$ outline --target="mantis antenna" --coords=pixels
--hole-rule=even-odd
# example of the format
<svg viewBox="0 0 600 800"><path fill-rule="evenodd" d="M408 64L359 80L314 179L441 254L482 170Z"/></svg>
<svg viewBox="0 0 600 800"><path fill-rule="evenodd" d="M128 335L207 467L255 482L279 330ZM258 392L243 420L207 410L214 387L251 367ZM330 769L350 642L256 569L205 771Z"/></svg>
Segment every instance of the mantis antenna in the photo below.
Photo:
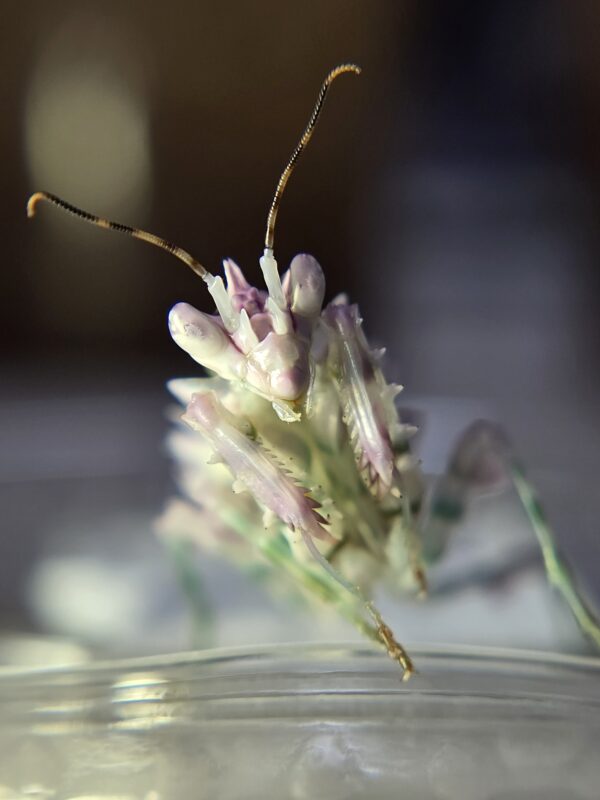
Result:
<svg viewBox="0 0 600 800"><path fill-rule="evenodd" d="M331 70L323 82L314 107L305 129L284 170L279 179L271 206L268 215L265 239L265 252L272 255L274 242L274 233L276 220L282 195L292 172L300 155L310 140L316 126L330 86L339 75L346 73L361 74L361 68L354 64L342 64Z"/></svg>
<svg viewBox="0 0 600 800"><path fill-rule="evenodd" d="M336 67L329 72L322 84L309 120L278 182L273 200L268 213L264 252L259 261L271 300L281 310L286 309L286 302L277 265L273 252L275 224L282 195L291 174L300 155L310 140L319 118L327 93L332 82L340 75L348 72L360 74L361 68L354 64L343 64Z"/></svg>
<svg viewBox="0 0 600 800"><path fill-rule="evenodd" d="M89 213L48 192L36 192L29 199L27 205L28 217L34 217L37 204L41 201L46 201L71 214L95 226L120 232L158 247L170 253L187 265L204 280L214 300L226 328L230 332L236 330L239 323L239 314L234 309L221 278L213 276L204 266L186 251L163 238L142 230L109 220ZM316 102L306 127L284 170L279 179L268 215L264 254L259 261L267 284L271 300L282 310L286 306L276 262L273 256L274 230L282 194L299 157L311 138L319 118L330 85L340 75L346 73L360 74L360 68L354 64L343 64L336 67L329 72L321 86Z"/></svg>
<svg viewBox="0 0 600 800"><path fill-rule="evenodd" d="M29 199L27 205L27 214L30 218L35 215L37 204L41 201L46 201L71 214L89 223L102 228L118 231L156 246L170 253L186 264L198 275L208 283L212 276L205 267L186 251L163 238L142 230L109 220L86 212L50 193L44 192L36 192Z"/></svg>
<svg viewBox="0 0 600 800"><path fill-rule="evenodd" d="M186 251L163 238L142 230L109 220L86 212L52 194L44 192L36 192L29 199L27 205L27 214L30 218L34 216L38 202L46 201L71 214L91 224L104 229L114 230L151 244L173 255L192 269L206 284L226 328L230 332L234 331L239 323L239 314L234 310L230 299L220 276L215 277L198 261Z"/></svg>

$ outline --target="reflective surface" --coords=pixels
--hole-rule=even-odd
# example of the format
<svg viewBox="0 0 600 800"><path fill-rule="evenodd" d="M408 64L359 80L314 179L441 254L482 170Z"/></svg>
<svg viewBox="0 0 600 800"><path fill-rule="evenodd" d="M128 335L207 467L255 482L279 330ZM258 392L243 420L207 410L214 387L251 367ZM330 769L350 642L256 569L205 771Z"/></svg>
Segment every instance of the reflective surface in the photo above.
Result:
<svg viewBox="0 0 600 800"><path fill-rule="evenodd" d="M406 685L401 682L398 668L377 650L360 649L282 647L249 651L221 651L79 667L72 670L23 672L4 670L0 676L0 798L104 798L108 800L188 800L192 798L386 798L507 800L521 798L597 798L600 779L597 746L600 734L600 660L501 651L424 649L413 653L420 673Z"/></svg>

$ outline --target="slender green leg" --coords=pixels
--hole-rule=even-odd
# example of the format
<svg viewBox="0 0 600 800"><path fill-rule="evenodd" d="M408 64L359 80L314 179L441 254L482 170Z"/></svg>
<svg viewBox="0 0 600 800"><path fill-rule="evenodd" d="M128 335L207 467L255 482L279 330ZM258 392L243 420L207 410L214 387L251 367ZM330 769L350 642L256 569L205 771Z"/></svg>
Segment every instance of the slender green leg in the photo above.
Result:
<svg viewBox="0 0 600 800"><path fill-rule="evenodd" d="M511 446L501 428L493 423L478 420L466 430L460 438L450 458L446 473L438 480L431 495L429 509L422 530L424 554L430 562L442 555L452 531L464 516L470 499L474 496L512 483L518 495L532 527L540 547L548 580L560 593L569 607L582 631L600 648L600 623L581 595L570 567L560 553L552 531L533 487L526 477L523 469L515 457Z"/></svg>
<svg viewBox="0 0 600 800"><path fill-rule="evenodd" d="M178 581L191 612L191 629L192 647L200 649L214 645L214 613L200 575L194 562L195 544L183 538L165 538L164 543L169 553Z"/></svg>
<svg viewBox="0 0 600 800"><path fill-rule="evenodd" d="M286 539L281 533L263 535L252 527L245 519L225 508L219 509L219 515L222 521L258 548L272 565L284 571L308 592L322 601L333 606L365 635L374 641L384 645L390 657L397 661L403 669L403 680L408 680L415 671L411 660L405 650L396 640L391 630L383 621L379 612L363 594L359 588L350 583L329 563L312 542L306 542L315 560L315 566L300 561L294 556Z"/></svg>
<svg viewBox="0 0 600 800"><path fill-rule="evenodd" d="M510 471L514 485L537 538L542 554L548 580L561 594L568 605L582 631L600 648L600 626L598 620L579 592L572 570L560 554L558 547L536 493L532 485L526 478L522 467L514 459L510 465Z"/></svg>

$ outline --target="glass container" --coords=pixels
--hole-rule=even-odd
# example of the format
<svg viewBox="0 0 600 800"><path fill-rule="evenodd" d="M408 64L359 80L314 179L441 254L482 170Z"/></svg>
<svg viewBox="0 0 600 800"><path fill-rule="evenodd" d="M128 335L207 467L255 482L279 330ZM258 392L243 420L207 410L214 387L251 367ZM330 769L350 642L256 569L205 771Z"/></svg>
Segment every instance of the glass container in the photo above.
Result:
<svg viewBox="0 0 600 800"><path fill-rule="evenodd" d="M231 651L212 651L40 670L0 669L0 797L4 800L229 800L390 798L408 800L597 800L600 795L600 659L486 649L422 648L411 651L419 673L403 684L399 667L376 648L281 646Z"/></svg>

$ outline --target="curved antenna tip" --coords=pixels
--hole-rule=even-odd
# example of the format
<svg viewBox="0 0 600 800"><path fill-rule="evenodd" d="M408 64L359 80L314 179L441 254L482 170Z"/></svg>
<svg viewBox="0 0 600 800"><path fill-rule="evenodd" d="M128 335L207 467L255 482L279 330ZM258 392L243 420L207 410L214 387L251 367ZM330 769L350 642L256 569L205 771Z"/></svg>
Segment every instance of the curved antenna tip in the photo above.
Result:
<svg viewBox="0 0 600 800"><path fill-rule="evenodd" d="M27 202L26 211L27 209L27 217L30 218L34 217L36 212L36 207L39 201L46 199L46 193L42 192L36 192L30 196Z"/></svg>
<svg viewBox="0 0 600 800"><path fill-rule="evenodd" d="M300 155L310 140L319 118L327 93L332 82L341 74L348 73L361 74L361 68L353 63L344 63L333 68L324 79L308 122L284 170L279 179L268 214L265 238L265 251L273 252L275 227L276 219L282 195L291 174Z"/></svg>
<svg viewBox="0 0 600 800"><path fill-rule="evenodd" d="M153 245L173 255L189 267L206 282L211 281L213 277L204 266L186 251L163 238L150 233L143 230L109 220L90 213L75 206L48 192L39 191L31 195L27 203L27 214L30 218L34 216L38 202L45 201L82 220L100 228L113 230L125 234Z"/></svg>
<svg viewBox="0 0 600 800"><path fill-rule="evenodd" d="M360 76L362 69L359 65L352 63L345 63L339 65L331 70L328 76L328 79L332 80L340 74L348 72L352 72Z"/></svg>

